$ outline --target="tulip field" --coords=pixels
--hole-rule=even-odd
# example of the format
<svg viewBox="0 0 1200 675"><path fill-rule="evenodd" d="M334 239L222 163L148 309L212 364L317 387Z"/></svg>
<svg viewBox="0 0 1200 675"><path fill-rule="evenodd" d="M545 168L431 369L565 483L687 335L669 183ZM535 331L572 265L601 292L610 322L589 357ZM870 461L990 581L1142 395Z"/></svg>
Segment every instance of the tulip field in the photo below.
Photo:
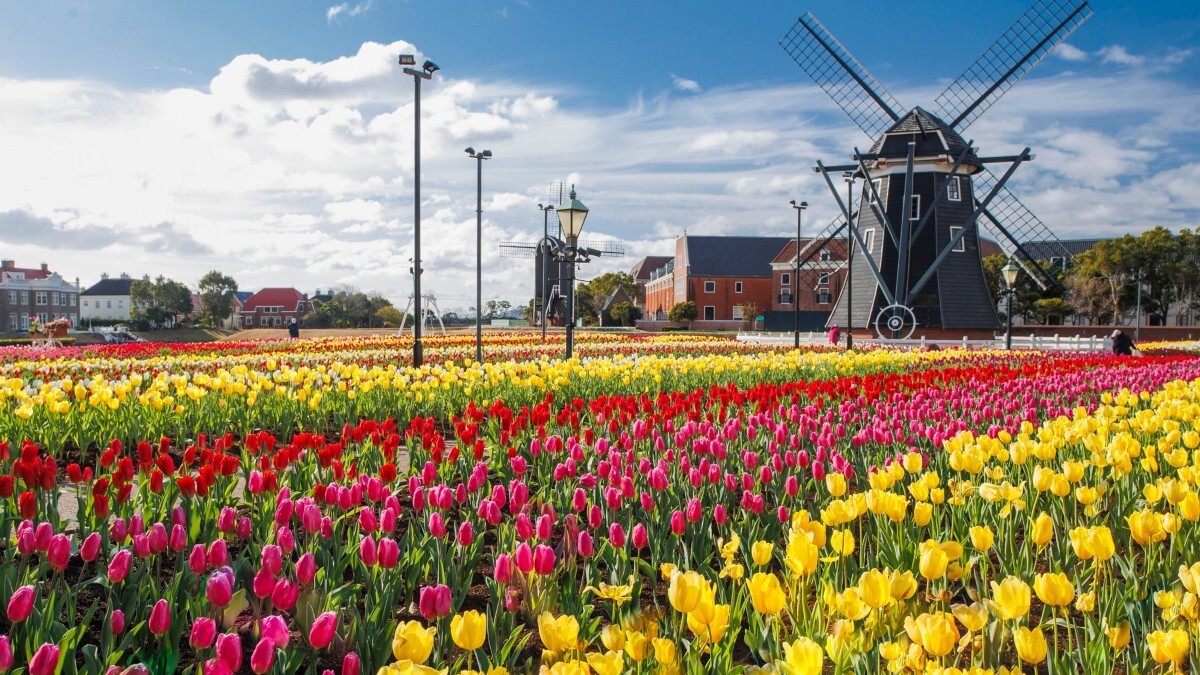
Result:
<svg viewBox="0 0 1200 675"><path fill-rule="evenodd" d="M1195 344L1142 344L1143 357L1045 352L788 349L712 337L585 334L572 361L563 361L561 342L518 333L487 336L484 364L473 363L474 343L467 337L430 338L425 366L412 368L407 337L76 347L47 351L0 347L0 673L411 674L428 673L664 673L1200 673L1200 351Z"/></svg>

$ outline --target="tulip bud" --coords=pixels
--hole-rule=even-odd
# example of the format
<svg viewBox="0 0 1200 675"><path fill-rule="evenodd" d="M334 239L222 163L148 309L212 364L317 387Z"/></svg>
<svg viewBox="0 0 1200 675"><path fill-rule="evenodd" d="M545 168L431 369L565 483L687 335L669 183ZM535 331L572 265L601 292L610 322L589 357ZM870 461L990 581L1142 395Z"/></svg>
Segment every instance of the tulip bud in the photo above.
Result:
<svg viewBox="0 0 1200 675"><path fill-rule="evenodd" d="M110 616L110 626L113 636L121 634L124 630L126 621L123 611L116 609L118 610L113 610Z"/></svg>
<svg viewBox="0 0 1200 675"><path fill-rule="evenodd" d="M31 584L18 588L8 602L7 613L10 622L14 624L20 623L26 620L32 612L35 595L35 589Z"/></svg>
<svg viewBox="0 0 1200 675"><path fill-rule="evenodd" d="M52 675L57 671L60 654L60 648L50 643L43 643L31 660L27 671L29 675Z"/></svg>
<svg viewBox="0 0 1200 675"><path fill-rule="evenodd" d="M93 562L98 556L101 543L101 539L98 532L92 532L82 543L80 551L80 557L86 563Z"/></svg>
<svg viewBox="0 0 1200 675"><path fill-rule="evenodd" d="M206 649L212 646L217 632L215 623L213 619L206 617L198 617L193 624L190 633L190 643L194 649Z"/></svg>
<svg viewBox="0 0 1200 675"><path fill-rule="evenodd" d="M109 564L107 573L109 581L114 584L123 582L128 574L130 567L132 555L128 549L120 549L114 556Z"/></svg>
<svg viewBox="0 0 1200 675"><path fill-rule="evenodd" d="M644 524L639 523L634 526L632 538L633 547L639 550L648 546L648 534Z"/></svg>
<svg viewBox="0 0 1200 675"><path fill-rule="evenodd" d="M165 599L161 599L153 606L148 623L149 630L156 636L160 636L166 633L170 630L171 621L170 610L168 603Z"/></svg>
<svg viewBox="0 0 1200 675"><path fill-rule="evenodd" d="M252 671L258 675L263 675L271 670L274 664L275 656L275 647L273 643L264 637L257 644L251 656L250 663Z"/></svg>
<svg viewBox="0 0 1200 675"><path fill-rule="evenodd" d="M341 675L361 675L361 660L355 652L349 652L344 656Z"/></svg>
<svg viewBox="0 0 1200 675"><path fill-rule="evenodd" d="M311 552L307 552L300 557L296 564L296 572L298 580L301 585L307 585L312 583L316 573L316 563L315 558Z"/></svg>

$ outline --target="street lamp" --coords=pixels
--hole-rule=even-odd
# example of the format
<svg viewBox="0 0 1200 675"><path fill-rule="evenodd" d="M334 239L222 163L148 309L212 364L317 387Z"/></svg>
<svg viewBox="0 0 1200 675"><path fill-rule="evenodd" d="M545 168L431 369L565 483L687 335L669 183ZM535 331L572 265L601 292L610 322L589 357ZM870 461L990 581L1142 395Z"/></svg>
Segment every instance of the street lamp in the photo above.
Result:
<svg viewBox="0 0 1200 675"><path fill-rule="evenodd" d="M854 326L853 313L853 288L852 283L854 240L854 230L852 194L854 181L855 180L853 172L848 171L843 173L843 179L847 185L847 196L846 207L848 236L847 275L846 293L847 299L847 350L853 349L853 330ZM869 250L866 254L870 254Z"/></svg>
<svg viewBox="0 0 1200 675"><path fill-rule="evenodd" d="M1007 296L1006 326L1005 345L1005 350L1011 350L1012 346L1012 324L1013 302L1016 291L1015 287L1020 269L1015 263L1011 257L1006 265L1000 269L1007 288L1001 293Z"/></svg>
<svg viewBox="0 0 1200 675"><path fill-rule="evenodd" d="M548 304L548 271L550 259L550 237L548 231L548 213L556 208L552 205L543 205L539 203L538 208L544 213L544 235L539 247L539 255L541 256L542 270L541 284L542 338L543 344L547 340Z"/></svg>
<svg viewBox="0 0 1200 675"><path fill-rule="evenodd" d="M399 65L404 67L402 72L414 78L415 93L414 124L414 242L413 266L414 288L413 292L416 310L416 318L414 325L413 366L420 367L423 362L422 330L423 304L420 281L422 274L420 252L420 209L421 205L420 192L420 124L421 120L420 107L421 80L428 80L440 69L433 61L426 60L421 69L415 69L415 57L409 54L399 55Z"/></svg>
<svg viewBox="0 0 1200 675"><path fill-rule="evenodd" d="M808 205L806 201L802 201L798 204L794 199L789 203L797 212L796 237L796 263L792 281L791 297L794 313L794 348L799 350L800 342L800 307L798 298L801 242L801 226L802 214Z"/></svg>
<svg viewBox="0 0 1200 675"><path fill-rule="evenodd" d="M486 150L476 153L473 147L468 147L465 151L471 159L477 159L477 292L476 315L476 359L478 363L483 363L482 348L482 321L481 317L482 303L482 210L481 203L482 167L482 161L492 157L492 151Z"/></svg>
<svg viewBox="0 0 1200 675"><path fill-rule="evenodd" d="M582 255L578 247L578 239L589 211L583 203L577 200L573 184L568 199L557 207L557 213L563 233L566 238L566 247L561 256L563 262L567 262L569 269L567 284L566 358L570 359L573 354L575 295L574 291L575 267L577 263L587 261L586 255Z"/></svg>

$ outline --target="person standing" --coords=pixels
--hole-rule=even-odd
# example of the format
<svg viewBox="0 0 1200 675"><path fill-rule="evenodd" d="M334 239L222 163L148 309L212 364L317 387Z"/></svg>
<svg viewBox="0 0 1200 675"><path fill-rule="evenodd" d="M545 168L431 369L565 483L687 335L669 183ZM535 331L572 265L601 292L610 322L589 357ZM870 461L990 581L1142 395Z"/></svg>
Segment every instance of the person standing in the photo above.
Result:
<svg viewBox="0 0 1200 675"><path fill-rule="evenodd" d="M836 347L839 343L841 338L841 331L837 324L833 324L829 330L828 337L830 344Z"/></svg>
<svg viewBox="0 0 1200 675"><path fill-rule="evenodd" d="M1133 340L1125 333L1118 329L1111 334L1112 346L1112 351L1114 355L1123 356L1131 356L1134 351Z"/></svg>

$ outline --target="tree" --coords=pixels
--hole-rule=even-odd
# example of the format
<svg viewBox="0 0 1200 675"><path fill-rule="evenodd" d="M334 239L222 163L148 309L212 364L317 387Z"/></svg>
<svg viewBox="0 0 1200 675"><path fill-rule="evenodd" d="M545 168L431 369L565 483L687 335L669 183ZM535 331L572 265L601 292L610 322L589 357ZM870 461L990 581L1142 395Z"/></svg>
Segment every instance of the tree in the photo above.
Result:
<svg viewBox="0 0 1200 675"><path fill-rule="evenodd" d="M668 317L671 322L690 322L695 320L698 316L698 310L694 301L686 301L675 304L670 311Z"/></svg>
<svg viewBox="0 0 1200 675"><path fill-rule="evenodd" d="M620 325L625 326L631 326L642 317L642 312L638 307L629 302L618 302L609 311L611 318Z"/></svg>
<svg viewBox="0 0 1200 675"><path fill-rule="evenodd" d="M384 327L399 327L404 317L402 313L393 306L389 305L379 308L375 313L376 320Z"/></svg>
<svg viewBox="0 0 1200 675"><path fill-rule="evenodd" d="M1058 325L1062 324L1066 316L1070 314L1071 307L1067 301L1062 298L1043 298L1035 302L1032 310L1032 314L1038 323L1046 325Z"/></svg>
<svg viewBox="0 0 1200 675"><path fill-rule="evenodd" d="M749 329L753 327L756 318L758 314L758 308L753 302L747 302L742 304L738 305L741 309L743 314L743 322L745 327Z"/></svg>
<svg viewBox="0 0 1200 675"><path fill-rule="evenodd" d="M159 275L154 282L143 280L134 281L130 287L131 305L131 319L148 328L154 328L173 325L177 315L190 313L193 309L191 291L181 283Z"/></svg>
<svg viewBox="0 0 1200 675"><path fill-rule="evenodd" d="M200 324L205 326L214 327L219 326L224 320L228 319L232 311L232 303L238 287L237 283L232 277L225 275L218 271L212 270L199 280L198 289L200 297Z"/></svg>
<svg viewBox="0 0 1200 675"><path fill-rule="evenodd" d="M367 294L351 286L344 286L331 290L330 299L322 304L306 318L306 325L312 327L355 328L375 326L379 322L378 315L380 310L392 307L392 303L378 293Z"/></svg>
<svg viewBox="0 0 1200 675"><path fill-rule="evenodd" d="M483 317L485 319L493 319L503 316L511 307L511 303L506 300L489 300L484 305L485 311Z"/></svg>
<svg viewBox="0 0 1200 675"><path fill-rule="evenodd" d="M598 276L587 282L578 284L576 288L576 316L584 319L585 323L590 324L598 323L604 302L620 287L630 299L635 300L640 297L639 288L632 276L625 272L610 272Z"/></svg>
<svg viewBox="0 0 1200 675"><path fill-rule="evenodd" d="M1070 307L1073 313L1080 315L1086 318L1089 323L1096 324L1104 322L1106 314L1109 310L1108 293L1108 286L1105 281L1099 278L1082 274L1071 274L1066 281Z"/></svg>

